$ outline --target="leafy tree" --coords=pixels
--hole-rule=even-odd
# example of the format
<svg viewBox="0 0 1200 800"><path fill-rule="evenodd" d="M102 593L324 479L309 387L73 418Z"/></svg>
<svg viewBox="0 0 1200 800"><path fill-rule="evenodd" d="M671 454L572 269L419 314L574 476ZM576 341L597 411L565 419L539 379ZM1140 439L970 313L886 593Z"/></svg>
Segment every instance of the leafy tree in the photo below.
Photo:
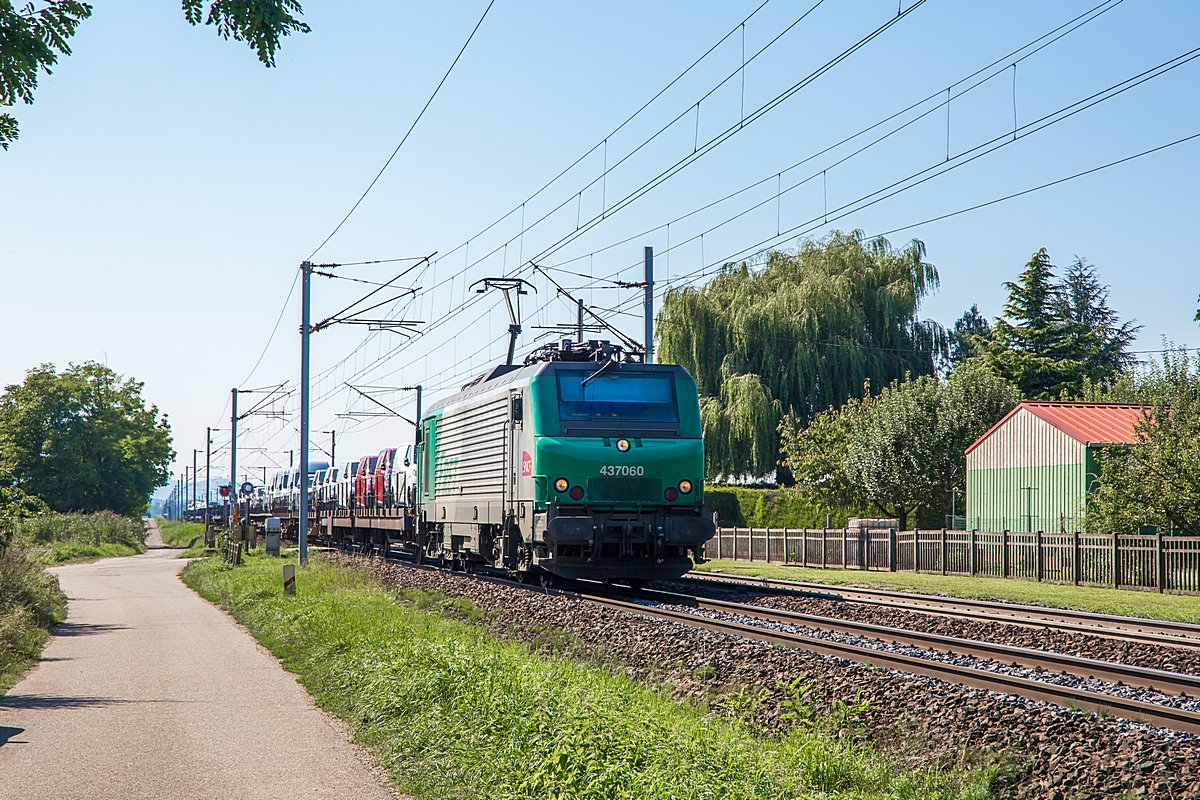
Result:
<svg viewBox="0 0 1200 800"><path fill-rule="evenodd" d="M52 0L40 10L35 8L32 1L19 9L14 9L10 0L0 0L0 106L12 106L18 99L27 104L32 103L40 71L51 74L51 67L57 63L58 54L70 55L71 51L68 42L81 22L91 15L91 5L73 0ZM10 114L4 113L0 115L0 146L6 150L18 136L18 123Z"/></svg>
<svg viewBox="0 0 1200 800"><path fill-rule="evenodd" d="M40 71L50 75L59 55L69 56L71 52L68 42L82 21L92 16L92 5L78 0L47 0L40 10L32 2L15 9L11 0L0 0L0 106L13 106L18 99L27 105L32 103ZM297 0L211 0L205 13L205 0L182 0L183 11L188 23L214 26L222 38L247 42L264 65L273 67L281 38L294 33L308 33L310 27L298 19L303 10ZM6 149L18 138L19 130L17 119L3 112L0 116L0 148Z"/></svg>
<svg viewBox="0 0 1200 800"><path fill-rule="evenodd" d="M965 361L945 380L928 375L891 383L875 397L868 395L817 415L806 428L789 416L780 424L785 463L796 478L797 491L828 506L872 507L905 528L913 514L920 511L950 513L950 489L965 490L965 449L1021 401L1018 389L977 359Z"/></svg>
<svg viewBox="0 0 1200 800"><path fill-rule="evenodd" d="M5 485L0 485L0 517L7 518L35 516L48 513L51 511L46 503L37 497L26 493L19 486Z"/></svg>
<svg viewBox="0 0 1200 800"><path fill-rule="evenodd" d="M977 304L973 304L954 324L953 328L948 337L950 362L952 366L978 354L974 341L974 337L990 338L991 332L991 327L987 319L979 312Z"/></svg>
<svg viewBox="0 0 1200 800"><path fill-rule="evenodd" d="M852 479L844 467L845 455L856 432L861 426L870 406L869 385L864 385L862 399L850 397L842 407L829 409L817 415L805 425L803 421L787 415L780 422L780 445L783 464L793 476L795 490L825 509L845 508L866 509L870 502L863 486Z"/></svg>
<svg viewBox="0 0 1200 800"><path fill-rule="evenodd" d="M946 347L945 332L937 323L918 319L919 302L939 285L936 268L924 261L924 245L917 241L897 251L884 239L866 240L861 232L834 232L825 240L805 242L795 253L771 252L759 269L747 263L727 265L708 285L670 290L657 320L658 350L663 360L682 364L696 378L704 406L706 453L710 475L765 475L778 463L777 423L784 412L805 423L827 408L841 405L869 380L884 385L909 373L930 374Z"/></svg>
<svg viewBox="0 0 1200 800"><path fill-rule="evenodd" d="M1200 536L1200 355L1190 360L1186 350L1166 347L1160 364L1153 364L1142 376L1124 376L1110 385L1089 386L1089 400L1144 403L1147 407L1135 430L1136 444L1106 446L1100 454L1100 469L1084 518L1085 531L1101 533L1130 533L1147 524Z"/></svg>
<svg viewBox="0 0 1200 800"><path fill-rule="evenodd" d="M1080 396L1085 380L1107 381L1134 363L1128 349L1140 327L1130 322L1120 324L1116 312L1107 306L1109 288L1101 285L1092 266L1078 258L1061 282L1057 281L1047 251L1043 248L1034 254L1017 281L1003 284L1010 294L1002 318L996 319L989 337L975 335L970 338L974 347L993 369L1017 385L1025 396L1037 399L1051 399Z"/></svg>
<svg viewBox="0 0 1200 800"><path fill-rule="evenodd" d="M8 386L0 397L0 471L24 492L41 497L55 512L108 510L134 516L145 510L150 493L168 479L167 468L173 456L169 423L154 405L147 408L141 395L143 384L124 378L103 365L90 361L58 373L49 363L28 371L23 384Z"/></svg>
<svg viewBox="0 0 1200 800"><path fill-rule="evenodd" d="M907 529L908 517L920 506L930 504L929 489L936 456L928 434L937 424L937 379L929 375L902 382L894 382L869 401L866 411L853 430L841 460L846 479L862 488L868 500L886 516L896 518L900 529Z"/></svg>

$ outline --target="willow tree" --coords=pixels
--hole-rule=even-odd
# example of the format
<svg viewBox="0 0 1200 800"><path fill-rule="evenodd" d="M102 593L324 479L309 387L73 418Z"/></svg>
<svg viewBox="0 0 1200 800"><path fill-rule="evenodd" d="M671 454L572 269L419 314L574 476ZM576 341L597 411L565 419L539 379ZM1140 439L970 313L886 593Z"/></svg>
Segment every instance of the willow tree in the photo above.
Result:
<svg viewBox="0 0 1200 800"><path fill-rule="evenodd" d="M823 240L806 242L795 252L771 252L760 265L728 264L707 286L673 289L667 294L656 324L660 359L682 365L695 377L703 400L708 474L761 476L770 473L779 461L778 422L784 414L805 423L823 410L839 406L860 393L865 382L882 387L907 375L932 374L936 359L946 352L946 334L939 324L918 318L920 302L939 285L936 268L924 260L925 246L917 240L898 250L882 238L867 240L859 230L848 234L835 231Z"/></svg>

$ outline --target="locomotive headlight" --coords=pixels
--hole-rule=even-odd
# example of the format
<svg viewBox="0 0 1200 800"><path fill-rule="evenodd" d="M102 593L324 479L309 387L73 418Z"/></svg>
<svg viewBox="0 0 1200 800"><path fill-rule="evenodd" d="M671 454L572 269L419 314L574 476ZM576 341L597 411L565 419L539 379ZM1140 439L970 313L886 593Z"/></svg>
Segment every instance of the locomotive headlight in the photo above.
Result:
<svg viewBox="0 0 1200 800"><path fill-rule="evenodd" d="M558 478L554 483L554 487L557 492L562 493L566 492L569 487L569 483L567 479L563 478Z"/></svg>
<svg viewBox="0 0 1200 800"><path fill-rule="evenodd" d="M693 487L692 482L688 480L684 479L679 482L678 486L679 492L686 495L690 493Z"/></svg>
<svg viewBox="0 0 1200 800"><path fill-rule="evenodd" d="M616 443L616 447L620 453L624 453L629 451L630 447L630 443L627 439L621 438Z"/></svg>

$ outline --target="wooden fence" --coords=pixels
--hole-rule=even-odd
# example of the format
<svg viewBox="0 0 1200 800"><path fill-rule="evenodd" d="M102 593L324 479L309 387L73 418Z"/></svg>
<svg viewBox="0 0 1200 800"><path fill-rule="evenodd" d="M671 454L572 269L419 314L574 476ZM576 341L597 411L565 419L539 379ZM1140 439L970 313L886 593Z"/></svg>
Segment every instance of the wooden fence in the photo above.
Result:
<svg viewBox="0 0 1200 800"><path fill-rule="evenodd" d="M706 548L707 557L826 568L926 572L954 575L974 575L1183 593L1200 593L1200 537L1165 535L1102 535L931 530L727 528L722 526Z"/></svg>

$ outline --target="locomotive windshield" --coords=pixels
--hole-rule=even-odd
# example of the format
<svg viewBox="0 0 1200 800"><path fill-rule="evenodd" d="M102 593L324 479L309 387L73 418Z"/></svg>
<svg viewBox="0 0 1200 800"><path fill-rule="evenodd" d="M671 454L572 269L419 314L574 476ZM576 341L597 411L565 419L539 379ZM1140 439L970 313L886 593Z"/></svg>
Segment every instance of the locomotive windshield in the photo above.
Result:
<svg viewBox="0 0 1200 800"><path fill-rule="evenodd" d="M560 419L564 422L594 422L617 421L625 423L661 423L678 424L679 417L675 394L673 374L669 372L631 371L609 369L584 382L592 372L562 370L557 373L560 407Z"/></svg>

